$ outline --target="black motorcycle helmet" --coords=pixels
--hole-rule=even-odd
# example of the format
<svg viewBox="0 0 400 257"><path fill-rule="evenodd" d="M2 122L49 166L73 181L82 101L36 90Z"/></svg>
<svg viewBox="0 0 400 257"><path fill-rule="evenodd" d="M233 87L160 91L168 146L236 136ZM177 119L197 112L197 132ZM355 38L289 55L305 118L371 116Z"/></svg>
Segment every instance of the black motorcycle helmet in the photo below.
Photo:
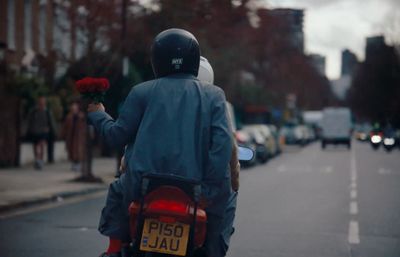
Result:
<svg viewBox="0 0 400 257"><path fill-rule="evenodd" d="M151 59L153 71L157 78L177 73L188 73L197 76L199 67L200 57L200 51L198 42L192 34L186 30L173 28L164 31L160 33L155 37L151 50Z"/></svg>

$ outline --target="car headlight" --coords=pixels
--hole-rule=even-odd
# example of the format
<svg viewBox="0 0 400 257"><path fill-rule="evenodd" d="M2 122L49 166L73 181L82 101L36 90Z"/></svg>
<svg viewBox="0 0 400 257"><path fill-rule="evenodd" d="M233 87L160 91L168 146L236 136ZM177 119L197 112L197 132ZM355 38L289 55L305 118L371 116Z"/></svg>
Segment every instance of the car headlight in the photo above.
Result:
<svg viewBox="0 0 400 257"><path fill-rule="evenodd" d="M395 141L395 139L393 138L385 138L383 144L384 142L384 144L389 146L394 145Z"/></svg>
<svg viewBox="0 0 400 257"><path fill-rule="evenodd" d="M373 135L371 138L371 142L375 144L380 143L382 140L381 136L377 135Z"/></svg>

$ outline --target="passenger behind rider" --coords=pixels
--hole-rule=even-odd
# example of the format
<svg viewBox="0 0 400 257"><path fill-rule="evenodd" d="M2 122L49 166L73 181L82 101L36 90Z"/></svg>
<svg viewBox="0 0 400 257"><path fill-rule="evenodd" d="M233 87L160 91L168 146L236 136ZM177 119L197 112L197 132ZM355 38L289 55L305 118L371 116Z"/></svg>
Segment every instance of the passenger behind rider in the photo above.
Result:
<svg viewBox="0 0 400 257"><path fill-rule="evenodd" d="M221 233L221 245L223 248L224 256L227 253L229 246L231 236L234 232L234 228L233 224L234 222L237 205L237 200L239 185L239 180L240 164L238 158L238 149L235 138L232 130L233 145L230 163L230 171L232 191L230 196L228 202L222 222L223 226ZM214 73L213 69L211 65L207 59L201 56L200 59L200 64L198 78L201 81L209 84L214 85ZM230 120L230 125L233 117L229 117L229 111L228 113L228 117Z"/></svg>

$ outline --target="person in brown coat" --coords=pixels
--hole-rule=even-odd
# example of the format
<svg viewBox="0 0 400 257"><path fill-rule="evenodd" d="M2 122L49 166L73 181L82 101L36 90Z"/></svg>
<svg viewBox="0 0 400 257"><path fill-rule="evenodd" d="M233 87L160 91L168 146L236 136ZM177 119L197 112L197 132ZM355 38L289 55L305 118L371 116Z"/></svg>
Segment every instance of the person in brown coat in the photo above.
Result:
<svg viewBox="0 0 400 257"><path fill-rule="evenodd" d="M70 107L70 110L65 119L62 130L61 136L65 141L69 159L72 163L71 169L75 171L80 171L81 162L84 160L85 154L86 130L87 124L85 114L80 109L80 104L77 102L73 102Z"/></svg>

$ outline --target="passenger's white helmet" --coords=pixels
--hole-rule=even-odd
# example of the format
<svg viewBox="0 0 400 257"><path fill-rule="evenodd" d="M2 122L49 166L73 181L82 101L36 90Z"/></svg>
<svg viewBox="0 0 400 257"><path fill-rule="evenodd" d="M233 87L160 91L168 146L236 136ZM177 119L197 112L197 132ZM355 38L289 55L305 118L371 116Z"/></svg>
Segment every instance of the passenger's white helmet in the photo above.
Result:
<svg viewBox="0 0 400 257"><path fill-rule="evenodd" d="M200 58L200 62L198 74L197 78L201 81L206 82L212 84L214 84L214 74L212 66L210 64L207 59L201 56Z"/></svg>

